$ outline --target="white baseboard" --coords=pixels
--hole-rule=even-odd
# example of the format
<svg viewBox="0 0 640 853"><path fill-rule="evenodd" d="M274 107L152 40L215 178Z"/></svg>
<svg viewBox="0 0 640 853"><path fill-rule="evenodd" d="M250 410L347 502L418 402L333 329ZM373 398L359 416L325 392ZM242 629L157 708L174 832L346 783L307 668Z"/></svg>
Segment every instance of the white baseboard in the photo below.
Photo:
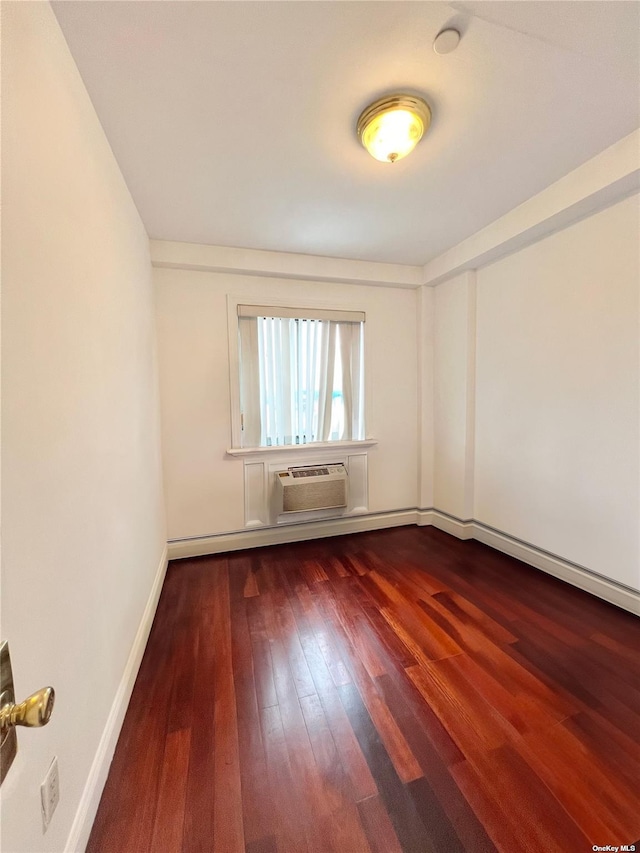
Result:
<svg viewBox="0 0 640 853"><path fill-rule="evenodd" d="M123 722L144 652L157 607L165 576L168 563L168 550L165 545L148 600L144 611L115 697L87 779L65 847L65 853L81 853L85 851Z"/></svg>
<svg viewBox="0 0 640 853"><path fill-rule="evenodd" d="M467 540L474 537L474 524L472 520L461 520L435 509L431 513L432 518L431 523L436 528L455 536L460 539Z"/></svg>
<svg viewBox="0 0 640 853"><path fill-rule="evenodd" d="M475 539L635 614L640 614L640 594L570 562L488 527L473 519L462 520L437 509L416 509L367 514L291 525L286 527L245 530L218 535L171 541L168 546L169 559L193 557L251 548L413 524L420 526L431 525L462 540Z"/></svg>
<svg viewBox="0 0 640 853"><path fill-rule="evenodd" d="M416 524L419 526L428 526L432 525L433 521L433 516L434 510L430 508L428 509L416 509Z"/></svg>
<svg viewBox="0 0 640 853"><path fill-rule="evenodd" d="M192 557L318 538L322 538L397 526L417 524L417 511L413 509L357 515L285 526L253 529L196 538L170 541L168 547L169 559Z"/></svg>
<svg viewBox="0 0 640 853"><path fill-rule="evenodd" d="M495 549L505 553L628 611L636 615L640 615L640 593L611 581L603 577L521 541L474 521L472 525L473 529L473 538Z"/></svg>
<svg viewBox="0 0 640 853"><path fill-rule="evenodd" d="M612 581L527 543L521 541L472 519L464 521L435 509L431 511L432 525L460 539L474 539L577 587L636 615L640 615L640 593Z"/></svg>

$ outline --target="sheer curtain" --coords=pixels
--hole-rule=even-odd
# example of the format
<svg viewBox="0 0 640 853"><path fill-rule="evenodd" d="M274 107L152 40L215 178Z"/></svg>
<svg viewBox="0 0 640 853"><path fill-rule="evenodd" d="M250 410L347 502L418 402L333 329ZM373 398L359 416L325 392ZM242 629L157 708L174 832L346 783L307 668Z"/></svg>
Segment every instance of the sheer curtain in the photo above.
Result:
<svg viewBox="0 0 640 853"><path fill-rule="evenodd" d="M241 404L243 425L242 446L264 446L302 444L318 441L364 438L362 349L363 323L317 319L303 319L287 317L239 316L241 391Z"/></svg>

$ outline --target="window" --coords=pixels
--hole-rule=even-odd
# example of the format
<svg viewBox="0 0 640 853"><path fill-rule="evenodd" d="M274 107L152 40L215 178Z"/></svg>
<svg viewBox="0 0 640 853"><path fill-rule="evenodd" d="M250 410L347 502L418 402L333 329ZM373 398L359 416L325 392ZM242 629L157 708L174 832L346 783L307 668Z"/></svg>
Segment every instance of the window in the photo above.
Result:
<svg viewBox="0 0 640 853"><path fill-rule="evenodd" d="M260 306L238 305L238 322L240 377L241 445L247 447L291 445L364 438L364 385L363 356L364 314L360 312L275 308Z"/></svg>

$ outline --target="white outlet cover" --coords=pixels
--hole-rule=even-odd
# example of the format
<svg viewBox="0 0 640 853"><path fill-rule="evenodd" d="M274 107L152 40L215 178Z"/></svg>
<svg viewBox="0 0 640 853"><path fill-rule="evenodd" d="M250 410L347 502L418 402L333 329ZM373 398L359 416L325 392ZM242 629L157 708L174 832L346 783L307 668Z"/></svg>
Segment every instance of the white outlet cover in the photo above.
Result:
<svg viewBox="0 0 640 853"><path fill-rule="evenodd" d="M59 801L59 774L57 757L54 757L43 781L41 785L41 797L43 828L43 833L46 831Z"/></svg>

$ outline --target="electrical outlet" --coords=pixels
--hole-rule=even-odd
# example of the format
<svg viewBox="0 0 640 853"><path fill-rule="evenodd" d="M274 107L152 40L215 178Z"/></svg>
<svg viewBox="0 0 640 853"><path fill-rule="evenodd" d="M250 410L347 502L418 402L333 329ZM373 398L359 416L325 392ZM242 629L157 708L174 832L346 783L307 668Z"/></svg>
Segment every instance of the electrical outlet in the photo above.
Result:
<svg viewBox="0 0 640 853"><path fill-rule="evenodd" d="M59 801L59 774L57 757L54 757L43 781L41 785L41 796L43 829L44 833L48 826Z"/></svg>

